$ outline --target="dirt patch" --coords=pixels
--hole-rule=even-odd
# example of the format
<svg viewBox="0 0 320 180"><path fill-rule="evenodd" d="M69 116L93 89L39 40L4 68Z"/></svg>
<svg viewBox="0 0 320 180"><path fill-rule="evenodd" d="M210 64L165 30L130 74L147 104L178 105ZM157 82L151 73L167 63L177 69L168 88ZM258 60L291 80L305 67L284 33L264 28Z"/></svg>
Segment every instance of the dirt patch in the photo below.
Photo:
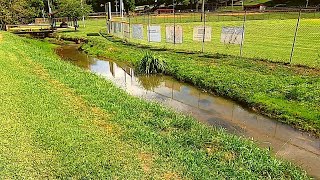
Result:
<svg viewBox="0 0 320 180"><path fill-rule="evenodd" d="M190 15L185 15L179 14L178 16L178 14L174 16L173 14L162 14L160 15L156 15L153 17L160 18L174 18L174 17L178 18L182 17L180 18L190 17Z"/></svg>
<svg viewBox="0 0 320 180"><path fill-rule="evenodd" d="M163 175L163 179L168 180L180 180L183 178L180 177L178 177L180 176L173 172L168 172Z"/></svg>
<svg viewBox="0 0 320 180"><path fill-rule="evenodd" d="M105 121L100 120L97 120L93 121L94 123L95 124L99 127L104 129L105 131L109 132L113 132L114 131L114 127L110 124Z"/></svg>
<svg viewBox="0 0 320 180"><path fill-rule="evenodd" d="M213 14L215 15L224 16L222 15L227 16L242 16L246 14L247 15L253 15L262 14L264 13L252 12L250 13L246 12L248 13L242 12L238 12L240 13L223 13Z"/></svg>
<svg viewBox="0 0 320 180"><path fill-rule="evenodd" d="M153 163L153 158L151 154L149 153L140 153L138 156L138 157L141 162L141 166L143 170L145 173L149 173L151 170Z"/></svg>
<svg viewBox="0 0 320 180"><path fill-rule="evenodd" d="M235 159L236 157L234 153L230 152L226 152L225 154L224 152L224 159L227 161L231 161Z"/></svg>

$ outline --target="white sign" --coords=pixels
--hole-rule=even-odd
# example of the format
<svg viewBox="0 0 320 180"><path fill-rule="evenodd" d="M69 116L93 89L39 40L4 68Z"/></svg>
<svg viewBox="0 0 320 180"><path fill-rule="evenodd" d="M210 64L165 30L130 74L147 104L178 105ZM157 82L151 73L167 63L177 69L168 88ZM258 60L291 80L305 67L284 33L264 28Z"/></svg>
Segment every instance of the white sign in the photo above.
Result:
<svg viewBox="0 0 320 180"><path fill-rule="evenodd" d="M148 41L151 42L161 42L161 27L158 25L154 25L152 26L148 26L147 29L148 35L147 33L148 39Z"/></svg>
<svg viewBox="0 0 320 180"><path fill-rule="evenodd" d="M143 25L141 24L133 24L132 27L132 38L137 39L143 39Z"/></svg>
<svg viewBox="0 0 320 180"><path fill-rule="evenodd" d="M195 28L194 26L193 35L193 40L196 41L211 41L212 28L208 26L196 26Z"/></svg>
<svg viewBox="0 0 320 180"><path fill-rule="evenodd" d="M175 27L172 25L168 25L170 26L166 26L166 42L173 43L182 43L183 41L183 33L182 26L178 25L175 26Z"/></svg>
<svg viewBox="0 0 320 180"><path fill-rule="evenodd" d="M130 28L128 23L123 23L123 33L125 34L123 34L125 38L130 38Z"/></svg>
<svg viewBox="0 0 320 180"><path fill-rule="evenodd" d="M241 44L243 38L244 32L243 28L241 27L224 27L222 28L221 37L221 42L225 44Z"/></svg>

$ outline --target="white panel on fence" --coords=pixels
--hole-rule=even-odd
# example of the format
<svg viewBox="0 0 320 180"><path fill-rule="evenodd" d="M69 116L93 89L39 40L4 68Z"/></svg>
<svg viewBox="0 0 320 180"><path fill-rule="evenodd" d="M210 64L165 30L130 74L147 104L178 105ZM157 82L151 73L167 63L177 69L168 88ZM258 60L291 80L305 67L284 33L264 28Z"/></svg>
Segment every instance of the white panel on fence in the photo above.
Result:
<svg viewBox="0 0 320 180"><path fill-rule="evenodd" d="M147 29L148 35L147 33L148 37L148 41L153 42L161 42L161 27L158 25L154 25L152 26L148 26Z"/></svg>
<svg viewBox="0 0 320 180"><path fill-rule="evenodd" d="M113 27L112 25L113 29L113 33L117 33L117 23L116 22L112 22Z"/></svg>
<svg viewBox="0 0 320 180"><path fill-rule="evenodd" d="M124 37L126 38L130 38L130 28L128 23L123 23L123 29Z"/></svg>
<svg viewBox="0 0 320 180"><path fill-rule="evenodd" d="M225 44L241 44L243 36L244 31L242 27L224 27L222 28L221 37L221 42Z"/></svg>
<svg viewBox="0 0 320 180"><path fill-rule="evenodd" d="M203 38L205 32L205 34L204 41L211 41L212 28L208 26L205 26L205 29L204 26L196 26L195 28L194 26L193 33L193 40L196 41L203 41Z"/></svg>
<svg viewBox="0 0 320 180"><path fill-rule="evenodd" d="M119 26L118 24L120 23L117 22L113 22L114 24L114 33L117 34L119 29L118 25Z"/></svg>
<svg viewBox="0 0 320 180"><path fill-rule="evenodd" d="M143 39L143 25L141 24L133 24L132 27L132 38L137 39Z"/></svg>
<svg viewBox="0 0 320 180"><path fill-rule="evenodd" d="M118 30L117 28L117 33L122 33L122 23L121 22L117 22L117 26Z"/></svg>
<svg viewBox="0 0 320 180"><path fill-rule="evenodd" d="M166 27L166 42L173 43L182 43L183 41L183 31L182 26L178 25L175 26L175 29L173 25L169 25L167 26ZM175 35L174 33L175 30ZM174 40L175 38L175 42Z"/></svg>

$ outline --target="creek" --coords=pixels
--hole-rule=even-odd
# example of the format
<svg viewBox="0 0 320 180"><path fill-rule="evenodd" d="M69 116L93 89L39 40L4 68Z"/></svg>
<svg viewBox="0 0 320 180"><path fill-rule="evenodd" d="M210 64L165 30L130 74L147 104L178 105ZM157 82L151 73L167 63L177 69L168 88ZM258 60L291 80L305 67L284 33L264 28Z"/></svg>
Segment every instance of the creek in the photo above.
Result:
<svg viewBox="0 0 320 180"><path fill-rule="evenodd" d="M280 122L258 114L247 109L238 104L234 101L217 96L215 96L187 83L180 82L169 76L159 75L145 76L136 76L134 70L127 64L123 62L118 62L113 60L94 58L78 50L79 45L73 44L64 45L56 49L57 54L64 60L72 63L75 65L99 75L114 83L117 86L125 90L130 94L151 101L156 101L175 110L192 116L199 121L208 125L224 128L229 132L238 135L251 139L262 148L269 148L276 157L290 161L306 170L308 174L320 180L320 139L300 131Z"/></svg>

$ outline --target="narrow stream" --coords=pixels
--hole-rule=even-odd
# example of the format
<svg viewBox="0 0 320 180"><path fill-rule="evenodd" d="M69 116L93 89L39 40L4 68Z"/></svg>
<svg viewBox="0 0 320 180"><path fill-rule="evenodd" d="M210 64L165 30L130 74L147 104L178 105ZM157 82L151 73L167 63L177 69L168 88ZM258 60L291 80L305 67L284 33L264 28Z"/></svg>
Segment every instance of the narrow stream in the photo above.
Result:
<svg viewBox="0 0 320 180"><path fill-rule="evenodd" d="M100 75L113 82L122 89L126 90L129 94L149 100L157 101L178 111L188 114L190 114L198 120L206 124L225 128L229 132L249 138L251 138L262 147L269 147L278 158L286 159L300 166L308 172L308 174L320 180L320 139L311 136L282 123L251 112L232 101L204 92L197 88L188 84L180 82L168 76L135 76L133 69L124 63L90 57L84 53L78 51L79 45L71 44L62 46L56 50L57 54L65 60L69 61L78 66Z"/></svg>

